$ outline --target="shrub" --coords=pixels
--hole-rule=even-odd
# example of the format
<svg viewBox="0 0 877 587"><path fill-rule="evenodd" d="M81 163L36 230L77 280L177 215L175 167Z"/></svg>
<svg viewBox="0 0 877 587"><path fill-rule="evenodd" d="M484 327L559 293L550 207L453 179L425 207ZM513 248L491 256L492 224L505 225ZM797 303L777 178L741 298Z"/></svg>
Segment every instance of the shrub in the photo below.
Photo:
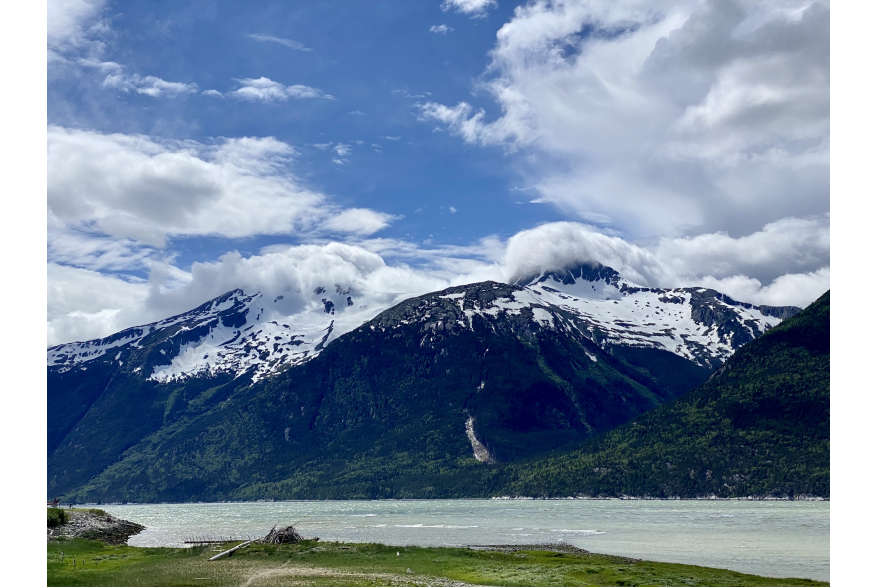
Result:
<svg viewBox="0 0 877 587"><path fill-rule="evenodd" d="M55 508L47 508L47 527L56 527L66 523L68 521L68 517L66 513L63 509Z"/></svg>

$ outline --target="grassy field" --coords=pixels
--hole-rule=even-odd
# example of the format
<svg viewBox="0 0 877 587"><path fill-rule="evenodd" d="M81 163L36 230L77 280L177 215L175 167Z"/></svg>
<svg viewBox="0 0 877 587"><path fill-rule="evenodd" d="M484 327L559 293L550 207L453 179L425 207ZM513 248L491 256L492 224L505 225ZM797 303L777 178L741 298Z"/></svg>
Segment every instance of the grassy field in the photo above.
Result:
<svg viewBox="0 0 877 587"><path fill-rule="evenodd" d="M568 586L748 586L780 587L828 585L824 583L802 579L771 579L729 571L685 565L650 562L596 554L539 551L495 552L453 548L396 547L374 544L350 544L304 541L295 545L251 545L213 563L207 560L220 550L216 546L187 549L114 546L82 539L49 542L47 549L47 585L52 586L182 586L203 587L245 586L262 587L287 585L336 587L371 586L410 586L460 587L467 585L563 587Z"/></svg>

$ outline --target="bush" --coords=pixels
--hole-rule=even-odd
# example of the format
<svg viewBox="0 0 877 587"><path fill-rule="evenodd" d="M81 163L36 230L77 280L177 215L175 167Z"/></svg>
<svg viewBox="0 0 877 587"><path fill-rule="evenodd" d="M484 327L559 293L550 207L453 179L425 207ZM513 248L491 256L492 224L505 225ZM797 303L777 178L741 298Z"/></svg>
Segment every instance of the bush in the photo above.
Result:
<svg viewBox="0 0 877 587"><path fill-rule="evenodd" d="M68 517L66 513L63 509L55 508L48 508L47 511L47 527L56 527L66 523L68 521Z"/></svg>

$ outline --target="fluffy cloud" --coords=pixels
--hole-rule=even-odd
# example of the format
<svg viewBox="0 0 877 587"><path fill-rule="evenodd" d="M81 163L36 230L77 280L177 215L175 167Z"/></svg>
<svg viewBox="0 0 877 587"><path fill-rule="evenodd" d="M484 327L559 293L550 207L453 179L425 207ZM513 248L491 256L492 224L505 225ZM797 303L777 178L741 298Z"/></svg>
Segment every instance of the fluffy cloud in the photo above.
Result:
<svg viewBox="0 0 877 587"><path fill-rule="evenodd" d="M195 263L187 273L168 263L153 263L150 284L131 283L91 271L49 265L49 341L55 343L106 335L128 326L146 323L187 310L229 290L241 287L258 289L267 295L285 295L288 312L295 312L313 302L311 293L316 286L352 288L357 298L384 308L405 298L454 285L488 280L505 281L592 260L618 269L625 278L642 285L664 287L697 286L713 287L745 302L806 306L830 287L827 217L804 219L785 219L739 239L720 233L634 244L578 223L566 222L551 223L515 234L506 241L491 236L469 246L448 246L425 250L409 242L390 239L370 239L348 244L273 245L248 258L231 251L213 262ZM383 222L369 210L348 210L335 218L346 232L356 232L357 223ZM784 264L794 250L791 272ZM89 299L89 291L100 288L100 295Z"/></svg>
<svg viewBox="0 0 877 587"><path fill-rule="evenodd" d="M337 214L333 216L323 223L322 227L327 230L335 232L350 233L361 235L370 235L388 226L396 217L390 214L382 213L367 209L351 208Z"/></svg>
<svg viewBox="0 0 877 587"><path fill-rule="evenodd" d="M148 268L156 253L154 249L129 239L117 239L69 228L50 212L47 233L47 257L50 262L90 269L96 271L113 271L132 270Z"/></svg>
<svg viewBox="0 0 877 587"><path fill-rule="evenodd" d="M469 15L474 18L485 17L488 9L496 6L496 0L444 0L441 6L444 11L452 10Z"/></svg>
<svg viewBox="0 0 877 587"><path fill-rule="evenodd" d="M429 30L434 33L439 34L446 34L453 31L455 29L444 24L439 25L435 25L431 26Z"/></svg>
<svg viewBox="0 0 877 587"><path fill-rule="evenodd" d="M124 308L138 307L142 316L148 315L143 306L148 294L148 284L132 283L119 278L84 269L63 266L49 262L47 269L48 278L47 299L47 346L75 340L85 340L104 336L135 324L118 319L120 311Z"/></svg>
<svg viewBox="0 0 877 587"><path fill-rule="evenodd" d="M107 31L108 26L97 18L105 6L105 0L48 0L47 5L47 45L49 61L64 61L63 54L78 50L89 49L98 53L103 47L101 42L95 40L95 36Z"/></svg>
<svg viewBox="0 0 877 587"><path fill-rule="evenodd" d="M560 268L585 261L596 261L615 268L626 278L641 285L657 287L709 286L749 302L806 305L829 288L830 232L828 215L808 219L788 218L766 225L759 231L737 238L721 232L682 238L664 238L641 244L630 243L616 236L607 235L585 225L571 222L552 223L518 233L509 239L499 261L508 280L531 275L550 268ZM795 282L815 284L811 287L796 290L787 285Z"/></svg>
<svg viewBox="0 0 877 587"><path fill-rule="evenodd" d="M142 135L103 134L51 126L48 130L48 205L51 219L61 226L84 233L97 233L161 248L168 237L208 235L239 238L257 235L305 233L317 229L334 215L344 213L343 209L331 204L324 195L302 187L296 177L289 172L288 165L295 152L292 147L273 138L250 138L224 139L208 145L190 141L157 141ZM368 233L368 226L376 230L385 226L391 217L375 213L360 223L351 232ZM357 223L341 222L337 231ZM366 217L365 211L357 210L355 215Z"/></svg>
<svg viewBox="0 0 877 587"><path fill-rule="evenodd" d="M285 101L291 98L296 99L319 98L334 99L333 96L323 93L320 89L302 85L285 86L266 77L255 79L248 78L236 80L242 85L230 94L243 100L268 102Z"/></svg>
<svg viewBox="0 0 877 587"><path fill-rule="evenodd" d="M102 85L108 88L115 89L125 92L133 92L153 97L174 96L196 92L198 87L196 83L169 82L160 78L153 76L142 77L136 74L130 75L119 73L107 76Z"/></svg>
<svg viewBox="0 0 877 587"><path fill-rule="evenodd" d="M499 30L483 88L502 108L502 116L489 121L485 112L464 101L454 106L435 103L420 104L422 118L438 121L467 142L527 152L525 178L540 193L539 201L549 201L586 220L611 224L633 236L726 230L743 235L781 217L818 215L828 211L829 97L829 3L807 0L768 4L745 0L625 0L559 0L551 2L535 1L516 9L514 18Z"/></svg>

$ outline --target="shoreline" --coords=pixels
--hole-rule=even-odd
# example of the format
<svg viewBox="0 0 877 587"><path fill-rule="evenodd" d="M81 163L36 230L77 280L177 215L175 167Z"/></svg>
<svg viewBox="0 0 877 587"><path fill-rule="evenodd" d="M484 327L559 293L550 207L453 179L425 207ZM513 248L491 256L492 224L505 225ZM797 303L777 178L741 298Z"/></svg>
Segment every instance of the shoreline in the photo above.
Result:
<svg viewBox="0 0 877 587"><path fill-rule="evenodd" d="M248 584L255 578L276 578L278 586L291 579L322 577L319 584L329 586L374 585L376 581L387 585L413 587L470 587L511 583L547 587L559 584L612 586L636 584L728 584L771 587L804 587L808 585L830 585L825 581L794 577L773 577L709 566L665 562L592 552L564 543L470 545L461 547L415 547L376 543L314 541L306 539L298 543L282 545L247 543L230 557L215 559L222 547L140 549L126 545L115 546L90 540L75 539L59 543L48 542L47 584L69 584L75 576L93 586L131 584L134 579L156 587L188 583L192 576L202 577L217 586Z"/></svg>
<svg viewBox="0 0 877 587"><path fill-rule="evenodd" d="M274 499L207 501L157 502L87 502L71 504L77 507L148 505L187 505L210 504L246 504L279 503L371 502L430 502L453 501L624 501L715 502L830 502L830 497L810 496L796 496L792 499L785 497L719 497L715 496L690 498L674 497L667 498L623 496L619 497L540 497L498 496L487 498L456 497L442 498L388 498L380 499L360 498L338 499L292 499L288 500ZM65 503L61 508L66 510L69 504Z"/></svg>

